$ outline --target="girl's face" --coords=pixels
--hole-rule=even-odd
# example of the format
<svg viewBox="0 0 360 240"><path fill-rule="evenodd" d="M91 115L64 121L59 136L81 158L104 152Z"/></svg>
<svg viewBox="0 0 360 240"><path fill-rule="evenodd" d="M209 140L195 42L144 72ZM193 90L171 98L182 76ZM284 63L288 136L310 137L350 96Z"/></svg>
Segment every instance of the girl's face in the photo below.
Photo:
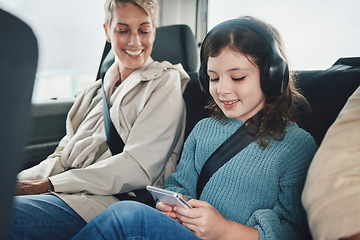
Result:
<svg viewBox="0 0 360 240"><path fill-rule="evenodd" d="M208 74L210 78L209 89L210 93L218 106L221 108L226 117L236 119L241 121L245 121L253 116L262 109L265 105L266 98L261 89L260 82L260 70L256 65L249 61L245 55L239 52L235 52L226 46L217 57L209 57L208 62Z"/></svg>
<svg viewBox="0 0 360 240"><path fill-rule="evenodd" d="M111 22L110 26L104 25L105 32L108 40L111 44L114 51L119 60L120 69L122 81L135 70L143 66L151 54L156 31L150 16L141 8L131 3L125 3L124 6L118 7L114 10L114 16Z"/></svg>

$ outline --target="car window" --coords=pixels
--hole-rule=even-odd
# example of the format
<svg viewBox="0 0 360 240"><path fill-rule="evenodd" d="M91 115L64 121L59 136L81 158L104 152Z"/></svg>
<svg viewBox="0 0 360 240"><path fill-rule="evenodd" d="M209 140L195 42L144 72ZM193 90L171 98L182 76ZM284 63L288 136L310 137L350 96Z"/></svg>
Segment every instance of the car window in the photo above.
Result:
<svg viewBox="0 0 360 240"><path fill-rule="evenodd" d="M102 25L104 21L103 1L67 0L56 1L38 0L0 0L0 7L9 12L17 16L31 26L37 38L39 46L39 61L38 68L33 95L33 100L72 98L82 88L95 80L105 42L105 38Z"/></svg>
<svg viewBox="0 0 360 240"><path fill-rule="evenodd" d="M324 69L329 67L340 57L356 57L360 56L360 30L360 14L358 14L360 7L360 1L354 0L339 1L337 0L321 0L317 1L309 0L300 1L278 0L254 0L250 1L228 0L208 0L208 29L225 20L243 15L251 15L262 19L274 25L279 31L283 38L289 62L292 69L299 70Z"/></svg>

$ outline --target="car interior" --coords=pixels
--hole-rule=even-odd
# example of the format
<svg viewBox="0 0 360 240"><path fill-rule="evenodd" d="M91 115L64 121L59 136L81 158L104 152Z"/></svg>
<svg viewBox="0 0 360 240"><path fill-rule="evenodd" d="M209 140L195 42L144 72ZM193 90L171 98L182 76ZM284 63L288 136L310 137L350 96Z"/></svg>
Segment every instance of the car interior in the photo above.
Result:
<svg viewBox="0 0 360 240"><path fill-rule="evenodd" d="M36 103L32 103L32 108L30 113L31 95L36 67L28 61L36 62L35 57L36 46L34 38L29 30L29 38L32 42L32 54L24 65L29 65L14 70L7 65L6 57L1 54L0 63L1 75L3 80L2 84L11 84L15 86L3 87L3 89L14 88L20 85L17 89L22 91L9 92L5 90L1 96L1 103L6 106L10 100L12 108L6 108L10 117L2 118L1 126L2 137L3 159L12 159L12 167L8 166L2 168L9 174L0 174L2 182L7 182L7 190L1 189L1 192L14 192L16 170L31 167L50 154L65 134L65 124L66 114L58 115L58 109L48 110L49 106L41 105L36 107ZM348 98L360 86L360 57L343 58L339 55L339 59L326 69L320 70L313 70L295 71L296 80L296 86L309 102L312 108L311 113L305 114L298 122L299 126L311 133L319 146L327 130L335 120ZM205 108L210 97L200 88L198 81L198 45L193 32L189 26L182 24L176 25L162 26L158 27L152 54L153 59L159 61L167 60L173 64L181 63L185 70L191 78L183 94L187 112L186 121L185 138L197 122L203 118L210 116L209 111ZM96 79L101 79L114 61L114 54L110 48L110 44L106 42L104 48ZM7 198L2 198L1 207L2 218L0 222L1 234L6 231L7 222L10 215L11 195L7 194ZM65 102L58 108L62 108L62 112L67 112L72 105L72 101L62 100ZM9 135L16 135L15 138L19 140L4 144ZM40 115L44 108L49 116ZM27 142L23 140L28 129ZM64 128L53 128L54 124ZM18 103L9 99L19 99ZM21 123L13 120L22 119ZM25 150L22 157L21 153L21 149ZM1 19L0 26L5 21ZM0 47L5 46L1 42ZM26 121L31 117L32 121ZM17 92L18 96L12 95ZM14 131L15 127L19 131ZM12 81L8 81L11 77Z"/></svg>
<svg viewBox="0 0 360 240"><path fill-rule="evenodd" d="M320 144L328 128L335 120L338 114L346 102L348 98L360 84L360 57L354 58L340 58L331 66L327 69L321 70L312 70L294 71L297 80L296 84L300 91L308 100L312 108L312 113L303 116L299 121L298 124L312 134L318 144ZM187 123L185 133L185 137L189 134L191 130L198 121L203 118L209 116L209 111L203 107L207 105L209 96L201 91L197 78L198 58L197 46L194 35L190 28L185 25L173 25L169 26L162 26L157 28L157 36L154 44L152 56L154 60L162 61L165 59L174 64L181 63L191 79L187 86L183 95L187 110ZM38 163L39 159L44 159L54 150L58 142L65 134L65 124L66 114L58 116L58 109L54 108L49 110L46 104L37 106L33 102L33 110L32 114L37 117L32 117L33 121L30 124L30 132L27 145L25 148L25 158L22 166L23 170ZM105 43L103 55L98 70L97 79L101 78L114 60L114 54L110 49L110 43ZM58 107L64 108L61 112L67 112L70 108L73 102L64 102L66 103ZM41 113L46 107L47 116L43 118ZM60 126L64 128L52 128L53 125ZM53 116L50 114L53 110Z"/></svg>

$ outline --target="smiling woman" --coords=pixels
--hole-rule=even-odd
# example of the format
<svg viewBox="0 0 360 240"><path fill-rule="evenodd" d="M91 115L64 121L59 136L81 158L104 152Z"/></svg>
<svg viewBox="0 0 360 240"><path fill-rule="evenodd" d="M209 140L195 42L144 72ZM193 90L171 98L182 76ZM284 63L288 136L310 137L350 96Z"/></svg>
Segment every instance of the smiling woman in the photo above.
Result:
<svg viewBox="0 0 360 240"><path fill-rule="evenodd" d="M140 8L133 4L127 3L120 3L120 7L112 6L105 6L105 8L109 8L112 13L113 11L113 18L105 21L104 28L106 33L107 41L111 43L114 51L119 61L120 72L122 81L127 78L131 72L145 64L146 61L149 57L152 51L153 43L155 39L156 26L154 20L145 10ZM133 17L134 15L138 17L135 20Z"/></svg>

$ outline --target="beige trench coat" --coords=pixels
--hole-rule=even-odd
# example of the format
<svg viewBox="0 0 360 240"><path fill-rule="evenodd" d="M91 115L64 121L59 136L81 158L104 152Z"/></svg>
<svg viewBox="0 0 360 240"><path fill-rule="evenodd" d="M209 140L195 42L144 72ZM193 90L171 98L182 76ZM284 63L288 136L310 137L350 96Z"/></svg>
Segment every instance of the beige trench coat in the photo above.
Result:
<svg viewBox="0 0 360 240"><path fill-rule="evenodd" d="M314 239L319 240L333 240L351 236L360 232L360 127L360 86L348 100L346 104L333 124L327 132L310 166L302 198L302 201L307 212L310 228Z"/></svg>
<svg viewBox="0 0 360 240"><path fill-rule="evenodd" d="M88 167L66 171L61 162L61 153L68 141L76 132L78 127L86 115L101 99L101 80L78 94L74 103L68 114L66 125L66 135L60 142L54 153L39 164L18 174L18 180L49 178L54 187L54 193L62 199L82 217L87 222L118 200L113 194L122 193L143 188L147 185L162 186L169 174L174 171L180 155L183 143L185 124L185 106L182 95L189 78L180 64L174 65L167 62L155 62L150 58L147 63L148 67L140 73L140 77L127 82L128 78L122 84L126 83L110 110L111 118L115 127L118 131L125 144L123 152L119 154L112 156L107 146L104 153L95 155L95 162ZM140 105L143 105L142 110L138 113ZM145 87L150 83L150 87Z"/></svg>

